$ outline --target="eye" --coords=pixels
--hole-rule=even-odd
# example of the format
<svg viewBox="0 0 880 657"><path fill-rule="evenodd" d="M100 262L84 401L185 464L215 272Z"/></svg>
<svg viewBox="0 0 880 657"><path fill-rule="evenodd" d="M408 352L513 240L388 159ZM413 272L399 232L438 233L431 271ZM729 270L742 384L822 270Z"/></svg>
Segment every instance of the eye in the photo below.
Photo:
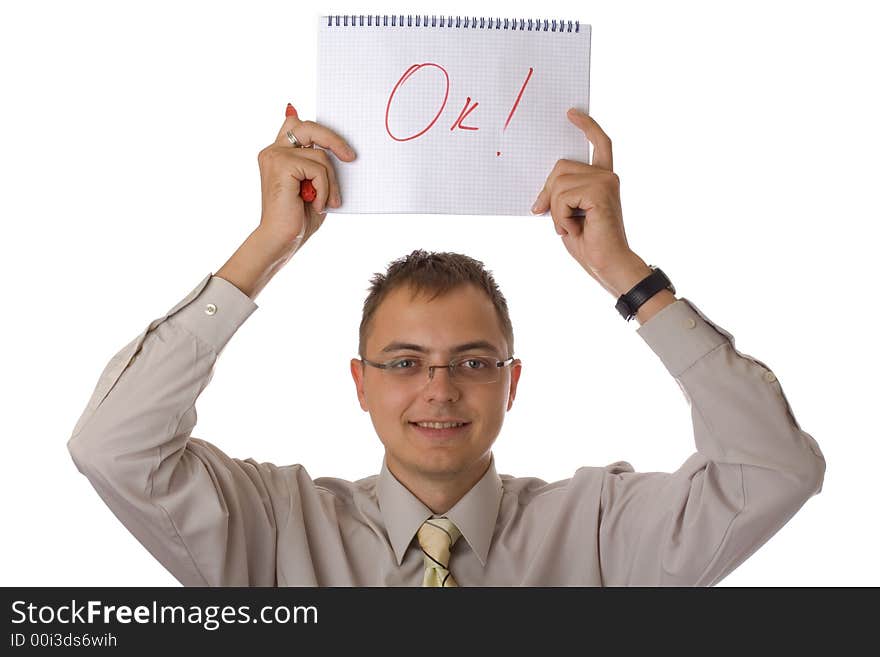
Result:
<svg viewBox="0 0 880 657"><path fill-rule="evenodd" d="M478 358L469 358L461 361L461 364L470 369L474 370L489 367L488 361L484 359Z"/></svg>
<svg viewBox="0 0 880 657"><path fill-rule="evenodd" d="M418 360L410 358L402 358L393 361L389 364L391 369L411 369L418 366ZM405 363L414 363L409 367L401 365Z"/></svg>

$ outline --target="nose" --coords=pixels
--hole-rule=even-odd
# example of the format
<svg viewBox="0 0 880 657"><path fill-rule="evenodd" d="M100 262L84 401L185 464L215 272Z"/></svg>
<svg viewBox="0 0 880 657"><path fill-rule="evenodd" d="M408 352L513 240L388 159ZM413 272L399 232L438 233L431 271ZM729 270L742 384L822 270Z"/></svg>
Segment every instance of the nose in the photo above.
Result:
<svg viewBox="0 0 880 657"><path fill-rule="evenodd" d="M448 366L431 366L429 373L429 378L425 386L424 391L425 397L428 399L440 398L453 400L457 399L459 395L459 391L450 375L450 371Z"/></svg>

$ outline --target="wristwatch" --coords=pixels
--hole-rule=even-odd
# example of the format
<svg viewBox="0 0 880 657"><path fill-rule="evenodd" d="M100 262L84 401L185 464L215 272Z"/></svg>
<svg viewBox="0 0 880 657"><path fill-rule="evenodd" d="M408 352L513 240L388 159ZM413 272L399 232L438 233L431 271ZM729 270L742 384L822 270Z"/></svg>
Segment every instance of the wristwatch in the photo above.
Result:
<svg viewBox="0 0 880 657"><path fill-rule="evenodd" d="M615 307L627 322L636 315L638 309L647 301L657 293L665 289L670 290L673 294L677 292L669 279L659 267L648 265L653 270L651 274L642 280L626 293L620 296Z"/></svg>

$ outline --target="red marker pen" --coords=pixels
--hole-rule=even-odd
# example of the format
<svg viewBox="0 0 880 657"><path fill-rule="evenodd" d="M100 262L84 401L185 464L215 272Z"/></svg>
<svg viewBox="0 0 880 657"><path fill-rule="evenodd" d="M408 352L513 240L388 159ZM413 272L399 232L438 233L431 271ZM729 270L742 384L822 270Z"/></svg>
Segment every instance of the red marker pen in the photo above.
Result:
<svg viewBox="0 0 880 657"><path fill-rule="evenodd" d="M311 181L307 179L302 181L300 187L300 197L306 202L312 202L316 197L316 191ZM285 117L297 116L297 113L292 104L288 103L285 113Z"/></svg>
<svg viewBox="0 0 880 657"><path fill-rule="evenodd" d="M300 191L300 195L305 202L311 202L315 200L316 196L316 191L312 184L311 180L306 180L301 181Z"/></svg>

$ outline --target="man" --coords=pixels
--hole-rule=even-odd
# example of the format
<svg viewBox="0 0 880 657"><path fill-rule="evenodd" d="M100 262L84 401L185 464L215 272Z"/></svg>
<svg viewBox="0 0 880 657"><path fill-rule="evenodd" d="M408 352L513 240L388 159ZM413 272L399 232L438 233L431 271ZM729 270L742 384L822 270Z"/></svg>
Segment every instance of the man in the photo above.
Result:
<svg viewBox="0 0 880 657"><path fill-rule="evenodd" d="M514 401L523 363L513 356L513 332L504 297L480 262L459 254L414 252L375 277L363 309L358 359L350 361L360 407L369 413L386 453L379 474L354 482L328 477L313 480L301 464L283 466L231 458L210 442L190 436L196 421L195 401L212 377L214 363L229 339L256 308L255 296L322 224L326 207L340 206L339 191L329 155L314 144L329 148L343 162L356 157L337 134L311 121L301 121L291 106L275 142L259 153L264 207L260 225L215 275L209 275L175 307L156 320L109 362L68 444L74 462L121 521L155 557L185 585L441 586L714 585L764 543L822 486L826 462L815 440L798 426L776 377L763 363L735 350L732 335L709 321L689 300L676 298L672 287L647 288L659 275L630 250L624 232L610 140L592 118L573 110L568 115L594 145L593 165L561 159L547 179L532 211L550 213L566 250L611 296L630 302L621 314L637 317L640 333L680 385L692 407L697 451L674 473L638 473L626 462L577 469L570 479L559 482L497 474L491 448ZM307 203L300 194L305 180L311 180L317 196Z"/></svg>

